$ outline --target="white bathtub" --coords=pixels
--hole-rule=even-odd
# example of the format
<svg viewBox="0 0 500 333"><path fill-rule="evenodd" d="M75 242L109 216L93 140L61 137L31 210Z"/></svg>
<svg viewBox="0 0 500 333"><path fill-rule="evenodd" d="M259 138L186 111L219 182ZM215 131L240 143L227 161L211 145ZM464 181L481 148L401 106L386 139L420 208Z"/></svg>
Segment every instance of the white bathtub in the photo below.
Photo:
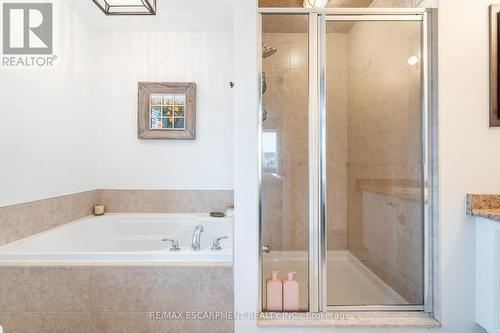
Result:
<svg viewBox="0 0 500 333"><path fill-rule="evenodd" d="M47 262L81 263L88 262L94 263L125 262L155 262L166 263L170 262L203 263L230 263L232 259L232 227L231 218L213 218L206 214L108 214L100 217L87 217L0 247L0 263ZM193 231L197 225L203 225L204 230L201 234L201 251L191 251L191 242ZM165 238L178 239L181 250L177 252L169 252L170 242L161 241ZM212 239L229 235L229 239L221 240L220 244L222 249L218 251L211 250Z"/></svg>

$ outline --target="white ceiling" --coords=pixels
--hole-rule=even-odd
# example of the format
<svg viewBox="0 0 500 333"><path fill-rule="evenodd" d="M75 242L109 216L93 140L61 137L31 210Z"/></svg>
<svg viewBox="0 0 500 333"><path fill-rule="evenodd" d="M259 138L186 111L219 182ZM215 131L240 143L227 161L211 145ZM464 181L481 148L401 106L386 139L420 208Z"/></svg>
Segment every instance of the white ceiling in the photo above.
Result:
<svg viewBox="0 0 500 333"><path fill-rule="evenodd" d="M157 0L157 16L105 16L93 2L92 0L62 0L68 5L76 10L80 16L92 26L101 31L129 31L152 32L160 31L165 32L231 32L233 29L233 17L232 0L217 0L216 7L212 1L202 0Z"/></svg>

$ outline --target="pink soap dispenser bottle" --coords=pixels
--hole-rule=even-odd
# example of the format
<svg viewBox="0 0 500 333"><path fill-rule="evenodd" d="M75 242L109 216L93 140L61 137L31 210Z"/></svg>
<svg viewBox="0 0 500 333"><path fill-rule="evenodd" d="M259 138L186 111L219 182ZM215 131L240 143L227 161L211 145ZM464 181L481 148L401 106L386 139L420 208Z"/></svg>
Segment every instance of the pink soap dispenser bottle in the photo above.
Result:
<svg viewBox="0 0 500 333"><path fill-rule="evenodd" d="M294 279L295 272L288 272L288 277L283 282L283 311L299 311L299 286L298 281Z"/></svg>
<svg viewBox="0 0 500 333"><path fill-rule="evenodd" d="M268 311L283 311L283 286L282 282L278 277L278 271L273 271L270 278L267 279L266 284L266 301Z"/></svg>

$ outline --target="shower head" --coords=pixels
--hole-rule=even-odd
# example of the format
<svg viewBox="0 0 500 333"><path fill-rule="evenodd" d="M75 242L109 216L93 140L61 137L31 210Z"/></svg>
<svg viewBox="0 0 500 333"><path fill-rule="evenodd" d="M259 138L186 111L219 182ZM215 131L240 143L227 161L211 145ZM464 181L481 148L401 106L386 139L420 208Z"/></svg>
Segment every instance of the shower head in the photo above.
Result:
<svg viewBox="0 0 500 333"><path fill-rule="evenodd" d="M270 57L276 53L277 51L277 49L273 47L267 46L265 43L263 46L263 53L262 55L264 59Z"/></svg>

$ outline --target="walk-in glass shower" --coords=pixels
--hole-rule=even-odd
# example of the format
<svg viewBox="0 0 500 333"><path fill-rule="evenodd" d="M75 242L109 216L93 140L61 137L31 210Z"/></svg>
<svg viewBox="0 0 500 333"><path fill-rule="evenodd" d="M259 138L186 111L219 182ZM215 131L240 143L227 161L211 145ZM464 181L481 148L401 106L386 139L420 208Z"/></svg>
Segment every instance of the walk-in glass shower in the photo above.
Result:
<svg viewBox="0 0 500 333"><path fill-rule="evenodd" d="M267 311L267 283L272 271L279 271L284 279L288 272L295 272L299 287L299 311L360 310L398 310L429 311L430 271L429 159L428 56L428 28L430 13L422 9L350 9L344 8L313 11L266 9L261 12L262 37L261 96L261 174L260 178L262 309Z"/></svg>

